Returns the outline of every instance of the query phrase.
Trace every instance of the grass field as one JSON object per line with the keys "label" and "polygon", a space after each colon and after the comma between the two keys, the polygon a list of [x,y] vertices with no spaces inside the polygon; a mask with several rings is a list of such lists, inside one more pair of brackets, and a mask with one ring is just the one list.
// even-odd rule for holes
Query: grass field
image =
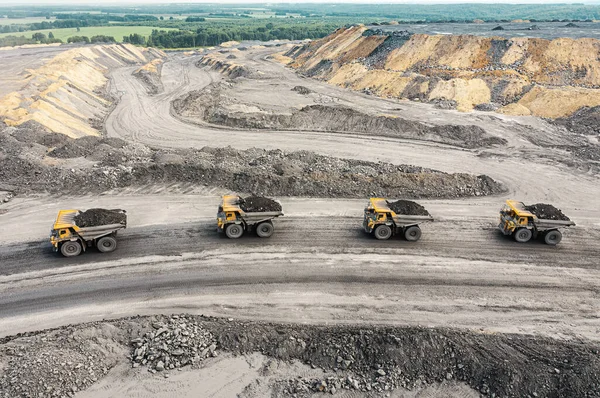
{"label": "grass field", "polygon": [[[58,29],[42,30],[22,32],[12,33],[4,33],[0,34],[0,37],[5,37],[10,35],[23,36],[31,38],[32,34],[39,32],[48,35],[49,31],[53,33],[55,38],[61,39],[65,43],[70,36],[86,36],[90,38],[96,35],[102,35],[113,36],[117,42],[122,42],[123,36],[135,33],[148,37],[155,28],[147,26],[101,26],[99,27],[86,27],[80,28],[80,32],[77,32],[77,28],[68,28]],[[165,28],[158,28],[161,30],[175,30],[177,29]]]}
{"label": "grass field", "polygon": [[55,20],[54,16],[50,19],[46,19],[45,17],[29,17],[27,18],[0,18],[0,26],[4,25],[21,24],[25,24],[42,22],[47,21],[47,22],[51,22]]}

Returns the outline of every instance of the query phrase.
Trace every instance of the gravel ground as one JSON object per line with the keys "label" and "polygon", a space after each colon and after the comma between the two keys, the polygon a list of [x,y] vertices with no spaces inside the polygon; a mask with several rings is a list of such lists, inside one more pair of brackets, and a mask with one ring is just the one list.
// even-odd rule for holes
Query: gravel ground
{"label": "gravel ground", "polygon": [[324,371],[324,376],[318,379],[302,377],[271,381],[278,396],[308,397],[314,392],[328,392],[334,395],[339,391],[352,390],[374,396],[400,388],[412,389],[446,380],[462,381],[485,396],[510,397],[539,396],[574,397],[599,397],[598,376],[600,372],[599,346],[593,343],[569,342],[531,336],[498,334],[492,335],[446,329],[415,327],[388,327],[314,326],[247,322],[182,314],[169,316],[138,317],[86,324],[4,338],[0,342],[0,360],[6,365],[0,372],[0,396],[8,398],[36,396],[71,396],[102,378],[114,366],[128,360],[133,367],[144,366],[152,373],[164,376],[171,370],[185,366],[198,367],[204,359],[226,353],[241,355],[257,352],[277,360],[289,361],[296,360]]}

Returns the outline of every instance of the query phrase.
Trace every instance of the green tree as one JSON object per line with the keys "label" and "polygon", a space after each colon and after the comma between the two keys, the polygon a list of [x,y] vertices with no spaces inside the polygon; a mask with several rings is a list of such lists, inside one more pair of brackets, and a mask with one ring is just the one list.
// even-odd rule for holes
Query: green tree
{"label": "green tree", "polygon": [[71,36],[73,37],[69,37],[67,40],[68,43],[90,43],[90,39],[86,36]]}
{"label": "green tree", "polygon": [[50,39],[54,39],[54,36],[52,32],[49,32],[48,34],[48,38]]}
{"label": "green tree", "polygon": [[42,41],[46,39],[46,35],[42,33],[38,32],[32,35],[32,39],[36,40],[37,41]]}

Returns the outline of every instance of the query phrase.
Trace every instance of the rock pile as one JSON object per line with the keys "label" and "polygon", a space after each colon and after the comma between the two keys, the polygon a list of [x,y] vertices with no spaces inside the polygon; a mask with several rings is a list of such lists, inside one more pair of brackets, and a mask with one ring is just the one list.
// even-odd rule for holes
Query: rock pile
{"label": "rock pile", "polygon": [[298,92],[298,93],[303,95],[307,95],[313,92],[312,90],[304,86],[296,86],[292,88],[292,91]]}
{"label": "rock pile", "polygon": [[538,203],[539,204],[528,205],[524,208],[536,216],[540,219],[553,220],[570,221],[570,218],[563,214],[561,210],[550,204]]}
{"label": "rock pile", "polygon": [[213,335],[202,327],[195,316],[173,315],[164,322],[152,322],[152,330],[146,332],[140,337],[131,340],[132,353],[131,358],[134,368],[143,365],[148,367],[150,372],[158,372],[194,364],[208,357],[213,357],[217,355],[217,344]]}
{"label": "rock pile", "polygon": [[423,206],[413,201],[405,200],[399,200],[394,202],[388,202],[388,206],[397,214],[410,215],[416,215],[429,216],[430,214]]}
{"label": "rock pile", "polygon": [[124,211],[116,209],[112,210],[98,208],[94,208],[78,213],[74,218],[75,225],[81,228],[115,224],[119,224],[126,225],[127,217]]}
{"label": "rock pile", "polygon": [[240,198],[239,204],[241,209],[245,212],[276,212],[282,210],[281,204],[274,200],[266,197],[254,196],[250,196],[245,198]]}

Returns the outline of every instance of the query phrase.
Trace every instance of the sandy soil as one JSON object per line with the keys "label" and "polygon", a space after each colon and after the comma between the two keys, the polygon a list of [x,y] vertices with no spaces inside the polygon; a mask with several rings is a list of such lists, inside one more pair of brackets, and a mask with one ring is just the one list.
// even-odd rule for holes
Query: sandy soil
{"label": "sandy soil", "polygon": [[[110,398],[117,395],[123,398],[140,398],[150,396],[158,398],[171,398],[175,390],[178,397],[186,398],[207,397],[225,397],[258,398],[273,396],[273,384],[278,380],[292,379],[300,377],[313,378],[323,377],[324,373],[321,369],[313,369],[309,366],[296,361],[291,362],[274,360],[258,353],[249,355],[235,356],[227,354],[203,363],[203,367],[197,370],[185,369],[169,373],[168,377],[148,373],[146,369],[132,369],[130,363],[124,363],[115,367],[99,382],[87,390],[77,394],[76,398]],[[441,398],[450,396],[464,398],[477,398],[480,394],[461,382],[444,382],[427,386],[410,391],[402,388],[395,390],[387,396],[397,398]],[[341,398],[364,397],[372,395],[361,392],[341,390],[336,396]],[[322,393],[312,393],[311,396],[322,396]]]}

